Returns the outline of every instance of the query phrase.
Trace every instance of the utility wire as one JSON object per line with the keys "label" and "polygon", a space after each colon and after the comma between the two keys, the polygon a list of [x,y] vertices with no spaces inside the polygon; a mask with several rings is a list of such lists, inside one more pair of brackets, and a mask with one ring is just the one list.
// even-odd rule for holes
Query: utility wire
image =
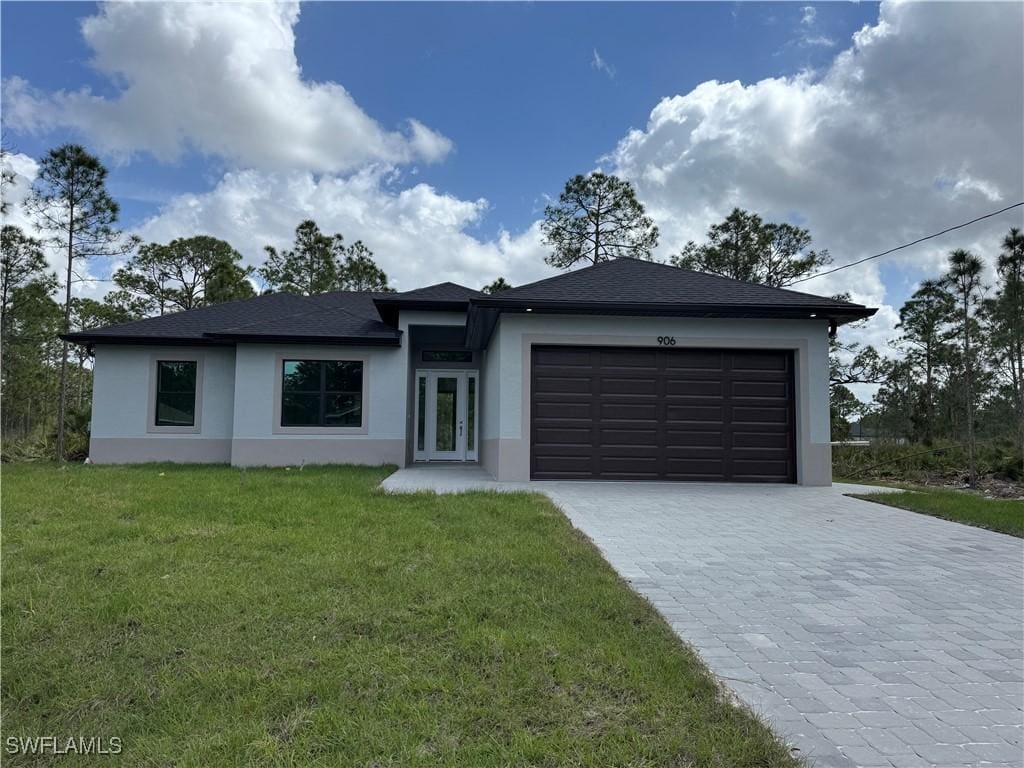
{"label": "utility wire", "polygon": [[1024,205],[1024,200],[993,212],[980,216],[971,220],[922,237],[913,241],[835,268],[793,281],[792,285],[840,271],[892,253],[912,246],[955,230],[963,228],[978,222],[1001,214]]}

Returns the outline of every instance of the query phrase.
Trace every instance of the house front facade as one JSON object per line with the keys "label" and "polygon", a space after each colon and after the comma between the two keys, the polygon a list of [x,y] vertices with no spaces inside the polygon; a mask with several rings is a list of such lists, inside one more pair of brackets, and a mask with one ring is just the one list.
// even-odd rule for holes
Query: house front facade
{"label": "house front facade", "polygon": [[275,294],[68,335],[69,340],[89,346],[95,357],[90,459],[97,463],[168,461],[264,466],[337,463],[410,465],[421,462],[477,462],[501,482],[543,479],[831,483],[827,341],[837,325],[870,316],[875,310],[864,306],[631,259],[617,259],[489,296],[449,282],[402,293],[340,292],[307,297]]}

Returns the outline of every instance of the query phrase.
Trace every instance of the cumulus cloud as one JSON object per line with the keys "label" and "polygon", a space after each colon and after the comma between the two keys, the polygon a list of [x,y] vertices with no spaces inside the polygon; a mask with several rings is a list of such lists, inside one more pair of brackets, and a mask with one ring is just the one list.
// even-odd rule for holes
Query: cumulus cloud
{"label": "cumulus cloud", "polygon": [[138,231],[145,239],[163,242],[186,233],[207,233],[227,240],[242,252],[248,264],[262,263],[264,245],[289,246],[297,222],[313,217],[324,231],[342,233],[348,243],[361,238],[374,252],[376,260],[389,275],[395,288],[405,290],[448,280],[479,288],[501,274],[515,285],[535,279],[547,272],[538,224],[515,236],[503,230],[494,240],[481,240],[468,232],[488,208],[486,200],[464,200],[440,192],[425,183],[401,189],[394,169],[375,165],[347,177],[315,175],[307,172],[273,173],[249,170],[228,173],[212,190],[205,194],[180,196],[158,214],[142,224]]}
{"label": "cumulus cloud", "polygon": [[[706,81],[687,93],[664,98],[653,108],[646,127],[629,132],[605,161],[611,170],[633,180],[662,233],[661,256],[666,257],[690,239],[701,239],[708,226],[739,205],[773,220],[790,221],[810,228],[817,246],[828,248],[840,263],[853,261],[1024,198],[1022,131],[1024,80],[1021,67],[1019,31],[1024,23],[1024,6],[1017,4],[882,4],[878,23],[864,27],[825,72],[767,79],[751,84]],[[919,278],[940,273],[949,247],[972,246],[992,264],[1000,237],[1009,226],[1023,224],[1019,211],[884,260],[906,271],[904,291],[886,291],[875,262],[797,285],[798,290],[826,294],[848,291],[855,300],[883,307],[878,316],[850,337],[878,343],[892,336],[896,307]]]}
{"label": "cumulus cloud", "polygon": [[119,92],[111,98],[85,90],[44,93],[18,77],[4,81],[5,120],[18,130],[74,129],[84,134],[92,145],[111,155],[126,157],[143,150],[162,160],[173,160],[188,148],[226,159],[240,166],[271,170],[348,171],[371,162],[399,163],[442,160],[452,149],[452,141],[418,121],[409,120],[402,130],[387,130],[365,113],[340,83],[306,81],[296,58],[294,28],[299,18],[298,3],[109,3],[82,23],[82,35],[94,54],[92,64]]}

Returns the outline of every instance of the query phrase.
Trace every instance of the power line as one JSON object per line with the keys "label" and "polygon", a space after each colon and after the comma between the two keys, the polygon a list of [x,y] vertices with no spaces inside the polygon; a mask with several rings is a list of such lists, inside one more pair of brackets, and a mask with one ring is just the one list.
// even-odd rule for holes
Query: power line
{"label": "power line", "polygon": [[840,271],[892,253],[912,246],[955,230],[963,228],[978,222],[1001,214],[1018,207],[1024,206],[1024,200],[993,212],[980,216],[971,220],[922,237],[913,241],[841,266],[794,281],[792,285]]}

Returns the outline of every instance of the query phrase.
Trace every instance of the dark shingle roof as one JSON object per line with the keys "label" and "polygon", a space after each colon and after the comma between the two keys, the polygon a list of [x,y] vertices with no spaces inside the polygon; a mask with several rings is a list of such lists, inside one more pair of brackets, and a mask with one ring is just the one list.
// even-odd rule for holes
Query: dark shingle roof
{"label": "dark shingle roof", "polygon": [[398,293],[382,294],[378,299],[383,300],[394,299],[402,302],[413,301],[440,302],[456,302],[467,301],[472,298],[483,295],[481,292],[452,282],[443,282],[431,286]]}
{"label": "dark shingle roof", "polygon": [[665,264],[629,258],[620,258],[510,289],[493,296],[486,304],[498,306],[502,302],[557,302],[591,304],[640,304],[734,306],[805,307],[846,309],[863,308],[859,305],[805,293],[761,285],[679,268]]}
{"label": "dark shingle roof", "polygon": [[348,292],[323,294],[309,297],[290,294],[272,294],[190,310],[92,330],[68,334],[67,339],[79,342],[102,342],[227,343],[234,340],[344,340],[351,343],[398,344],[401,332],[382,322],[373,303],[374,298],[387,294],[376,292]]}
{"label": "dark shingle roof", "polygon": [[623,258],[576,270],[491,295],[449,282],[400,293],[343,291],[307,297],[288,294],[273,294],[66,335],[69,340],[85,343],[108,342],[138,343],[223,344],[238,341],[300,341],[387,345],[400,344],[401,332],[395,327],[400,308],[468,311],[472,337],[487,337],[499,311],[529,308],[554,312],[613,312],[621,314],[673,314],[699,316],[806,317],[812,314],[841,323],[875,314],[874,309],[825,297],[739,281],[652,262]]}

